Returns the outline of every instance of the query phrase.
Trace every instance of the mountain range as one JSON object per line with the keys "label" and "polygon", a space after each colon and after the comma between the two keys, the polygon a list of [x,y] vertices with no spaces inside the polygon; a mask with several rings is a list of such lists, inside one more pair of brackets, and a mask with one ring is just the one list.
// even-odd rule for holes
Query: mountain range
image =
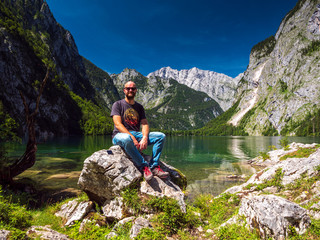
{"label": "mountain range", "polygon": [[320,113],[319,109],[320,47],[320,4],[314,0],[299,0],[297,4],[284,18],[276,34],[254,46],[251,51],[248,69],[235,78],[211,71],[194,68],[187,70],[176,70],[169,67],[162,68],[145,76],[133,69],[125,69],[119,74],[108,74],[80,55],[71,33],[63,28],[54,18],[47,3],[43,0],[15,1],[4,0],[0,4],[0,83],[3,90],[0,93],[0,129],[9,129],[21,136],[25,133],[24,107],[19,91],[24,96],[30,109],[34,108],[40,84],[48,68],[50,71],[49,80],[41,97],[39,113],[37,119],[37,129],[41,138],[55,136],[81,134],[109,134],[112,130],[113,124],[109,114],[113,102],[123,98],[123,86],[125,82],[131,80],[136,82],[138,89],[136,100],[145,106],[148,119],[152,128],[167,130],[189,130],[202,128],[202,133],[210,133],[213,127],[229,128],[241,128],[242,133],[250,135],[276,135],[280,134],[297,135],[316,135],[319,131]]}
{"label": "mountain range", "polygon": [[217,73],[213,71],[205,70],[201,70],[195,67],[191,69],[187,70],[180,70],[173,69],[169,67],[165,67],[158,70],[147,75],[147,77],[156,76],[160,77],[164,79],[175,79],[180,83],[186,85],[191,88],[198,91],[204,92],[216,101],[225,112],[228,109],[233,105],[237,88],[237,83],[241,80],[243,73],[239,74],[236,78],[232,78],[226,75],[221,73]]}

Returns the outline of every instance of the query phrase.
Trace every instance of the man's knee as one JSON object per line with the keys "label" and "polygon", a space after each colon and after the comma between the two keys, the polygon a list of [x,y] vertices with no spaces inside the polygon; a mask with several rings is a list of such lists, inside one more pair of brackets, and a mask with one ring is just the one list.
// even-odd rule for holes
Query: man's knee
{"label": "man's knee", "polygon": [[132,139],[130,135],[126,133],[119,133],[115,135],[113,143],[117,145],[117,144],[121,144],[124,145],[130,143],[128,142],[132,142]]}

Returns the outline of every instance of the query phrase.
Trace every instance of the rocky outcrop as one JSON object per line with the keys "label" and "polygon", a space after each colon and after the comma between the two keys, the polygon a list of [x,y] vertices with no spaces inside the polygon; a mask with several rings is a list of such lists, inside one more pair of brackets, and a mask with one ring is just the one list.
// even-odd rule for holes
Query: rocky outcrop
{"label": "rocky outcrop", "polygon": [[[245,218],[248,226],[259,231],[260,235],[263,239],[267,239],[271,237],[275,239],[285,239],[293,230],[298,234],[303,234],[311,224],[311,217],[318,219],[319,215],[318,201],[317,198],[320,194],[319,181],[317,181],[309,188],[309,191],[300,193],[297,197],[294,185],[299,181],[306,181],[319,175],[320,157],[320,150],[319,145],[313,144],[306,144],[292,143],[284,149],[270,151],[266,154],[270,157],[263,160],[260,156],[248,162],[260,168],[265,160],[267,167],[253,174],[249,180],[244,184],[227,189],[224,193],[236,194],[241,200],[239,213],[222,225],[225,225],[241,221],[241,216]],[[295,157],[303,151],[310,153],[305,157]],[[308,204],[315,202],[307,211],[304,207]]]}
{"label": "rocky outcrop", "polygon": [[294,227],[298,234],[302,235],[311,224],[311,220],[307,213],[307,210],[294,203],[280,197],[272,195],[262,195],[260,196],[256,196],[250,199],[244,198],[241,203],[239,211],[239,215],[245,217],[249,226],[259,230],[261,238],[266,239],[270,236],[274,237],[276,239],[284,239],[290,235],[292,227]]}
{"label": "rocky outcrop", "polygon": [[232,78],[224,74],[213,72],[215,71],[201,70],[195,67],[191,69],[187,70],[179,70],[173,69],[169,67],[165,67],[149,74],[148,73],[148,78],[157,76],[164,79],[173,79],[195,90],[203,92],[207,94],[217,102],[224,111],[231,107],[234,102],[238,82],[241,80],[242,74],[235,78]]}
{"label": "rocky outcrop", "polygon": [[[176,199],[179,203],[181,208],[185,210],[184,193],[180,190],[186,187],[186,183],[185,176],[167,164],[161,163],[161,168],[165,171],[169,172],[170,178],[163,180],[155,176],[150,182],[142,181],[142,175],[140,172],[134,165],[130,159],[120,146],[113,146],[108,150],[101,150],[93,154],[85,160],[83,169],[79,178],[78,184],[81,189],[86,192],[91,199],[101,205],[104,213],[109,218],[114,218],[120,220],[124,217],[124,205],[120,194],[126,189],[135,186],[139,186],[139,193],[144,194],[160,197],[166,196]],[[147,162],[149,160],[149,156],[144,156]]]}
{"label": "rocky outcrop", "polygon": [[82,220],[92,209],[93,211],[94,206],[93,202],[89,201],[83,202],[81,202],[76,199],[75,199],[61,206],[60,210],[56,213],[55,214],[56,216],[61,217],[67,220],[65,224],[65,226],[69,226],[73,225],[76,221]]}

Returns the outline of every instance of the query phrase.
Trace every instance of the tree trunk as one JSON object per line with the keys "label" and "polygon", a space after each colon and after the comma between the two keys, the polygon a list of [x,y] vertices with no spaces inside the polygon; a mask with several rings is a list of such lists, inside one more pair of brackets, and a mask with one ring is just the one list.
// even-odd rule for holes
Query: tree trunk
{"label": "tree trunk", "polygon": [[49,69],[47,69],[46,76],[42,82],[40,90],[38,95],[35,109],[33,113],[29,113],[29,108],[27,104],[24,96],[20,90],[20,95],[23,102],[26,116],[27,129],[28,133],[28,140],[26,148],[24,154],[11,165],[1,170],[0,175],[0,179],[1,183],[11,183],[14,177],[20,174],[29,168],[33,166],[36,160],[36,154],[37,148],[35,128],[35,118],[39,108],[40,99],[44,88],[46,83],[49,76]]}

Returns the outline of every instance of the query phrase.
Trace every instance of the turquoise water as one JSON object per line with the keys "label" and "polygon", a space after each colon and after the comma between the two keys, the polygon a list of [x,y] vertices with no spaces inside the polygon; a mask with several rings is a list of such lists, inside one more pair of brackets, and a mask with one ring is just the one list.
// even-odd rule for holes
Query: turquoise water
{"label": "turquoise water", "polygon": [[[259,155],[259,151],[268,151],[269,146],[273,145],[279,148],[279,141],[282,137],[241,137],[231,136],[227,137],[199,136],[194,137],[189,136],[173,137],[167,137],[161,160],[177,168],[185,174],[188,180],[187,194],[194,195],[201,193],[210,193],[216,195],[220,193],[230,186],[240,183],[238,181],[227,178],[228,175],[251,175],[253,170],[246,163],[246,161]],[[97,150],[109,148],[112,144],[110,136],[88,136],[86,137],[72,137],[55,139],[42,143],[38,144],[37,160],[35,165],[19,177],[31,178],[41,186],[57,190],[68,188],[77,188],[77,181],[85,159]],[[17,144],[7,143],[6,146],[9,156],[13,158],[18,157],[24,152],[25,144]],[[320,143],[320,138],[306,137],[288,137],[289,142],[314,143],[312,142]],[[150,149],[146,149],[145,153],[150,154]]]}

